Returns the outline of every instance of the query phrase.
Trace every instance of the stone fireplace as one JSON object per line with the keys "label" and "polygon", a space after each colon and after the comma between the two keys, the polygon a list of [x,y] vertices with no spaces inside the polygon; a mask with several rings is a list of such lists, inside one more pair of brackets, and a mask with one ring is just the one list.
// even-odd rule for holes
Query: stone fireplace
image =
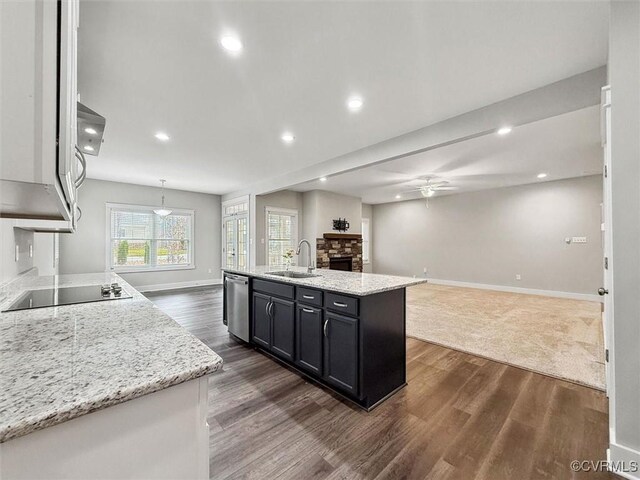
{"label": "stone fireplace", "polygon": [[316,238],[316,262],[317,268],[330,268],[338,270],[347,270],[357,272],[362,272],[362,234],[336,233],[325,233],[322,238]]}

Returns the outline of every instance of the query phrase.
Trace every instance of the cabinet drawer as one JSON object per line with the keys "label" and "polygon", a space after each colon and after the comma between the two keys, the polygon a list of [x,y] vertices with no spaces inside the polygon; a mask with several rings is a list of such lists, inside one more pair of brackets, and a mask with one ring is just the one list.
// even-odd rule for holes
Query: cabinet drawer
{"label": "cabinet drawer", "polygon": [[353,316],[358,316],[359,312],[359,300],[356,298],[327,292],[325,295],[325,309]]}
{"label": "cabinet drawer", "polygon": [[320,307],[322,307],[323,303],[323,292],[318,290],[311,289],[300,287],[298,287],[297,290],[296,298],[299,303]]}
{"label": "cabinet drawer", "polygon": [[279,297],[294,300],[294,286],[276,282],[255,279],[253,282],[253,290],[274,295]]}

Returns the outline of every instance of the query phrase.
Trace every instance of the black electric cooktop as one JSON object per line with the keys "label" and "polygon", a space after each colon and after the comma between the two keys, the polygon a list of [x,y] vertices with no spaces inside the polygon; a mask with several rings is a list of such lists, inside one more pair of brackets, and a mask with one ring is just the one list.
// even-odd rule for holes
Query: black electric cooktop
{"label": "black electric cooktop", "polygon": [[123,290],[118,295],[111,291],[103,295],[101,285],[92,285],[88,286],[78,286],[32,290],[26,292],[20,297],[8,308],[4,312],[56,306],[104,301],[132,298],[132,296]]}

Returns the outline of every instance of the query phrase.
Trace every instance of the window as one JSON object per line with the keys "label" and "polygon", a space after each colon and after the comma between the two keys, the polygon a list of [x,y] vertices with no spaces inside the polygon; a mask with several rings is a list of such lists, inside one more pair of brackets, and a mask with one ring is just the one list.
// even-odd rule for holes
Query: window
{"label": "window", "polygon": [[111,270],[132,272],[137,271],[194,268],[194,251],[193,244],[194,212],[190,210],[180,210],[174,209],[170,215],[163,217],[156,215],[153,211],[155,207],[115,204],[107,204],[107,265]]}
{"label": "window", "polygon": [[270,207],[266,207],[266,229],[267,235],[266,250],[267,266],[283,266],[285,263],[284,253],[288,250],[297,248],[298,238],[298,214],[297,210],[293,210]]}
{"label": "window", "polygon": [[362,218],[362,258],[364,264],[370,263],[370,220],[367,218]]}
{"label": "window", "polygon": [[248,211],[248,202],[241,202],[233,204],[224,206],[224,216],[237,215],[246,214]]}

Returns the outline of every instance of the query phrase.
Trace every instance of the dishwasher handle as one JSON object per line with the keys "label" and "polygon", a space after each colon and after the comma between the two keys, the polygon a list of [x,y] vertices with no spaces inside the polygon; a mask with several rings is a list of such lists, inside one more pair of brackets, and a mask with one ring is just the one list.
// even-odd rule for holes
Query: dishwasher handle
{"label": "dishwasher handle", "polygon": [[225,281],[228,282],[240,283],[245,285],[248,284],[248,279],[245,277],[240,276],[230,275],[227,274],[225,277]]}

